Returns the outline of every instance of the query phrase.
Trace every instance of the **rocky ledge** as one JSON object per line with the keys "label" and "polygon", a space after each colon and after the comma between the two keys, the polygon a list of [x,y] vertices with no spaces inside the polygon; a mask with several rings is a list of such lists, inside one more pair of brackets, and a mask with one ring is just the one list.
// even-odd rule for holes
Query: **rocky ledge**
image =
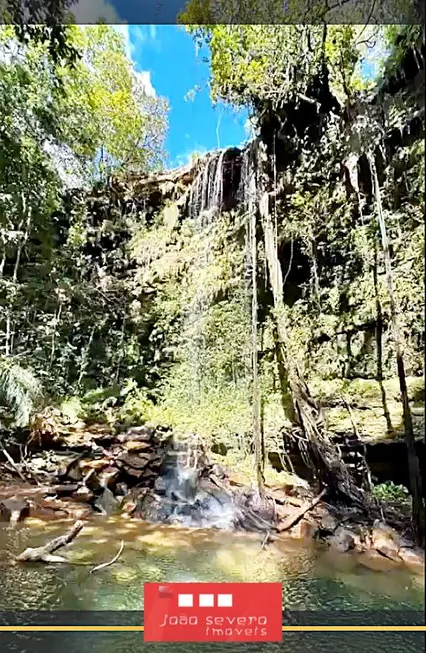
{"label": "rocky ledge", "polygon": [[372,504],[368,514],[353,506],[330,504],[325,489],[317,496],[314,491],[287,484],[266,488],[265,496],[261,499],[255,489],[240,482],[232,471],[211,463],[200,441],[196,438],[184,443],[176,443],[169,429],[147,425],[114,429],[104,425],[81,425],[57,432],[39,431],[26,443],[26,455],[22,456],[22,446],[8,449],[1,463],[3,484],[0,488],[0,518],[13,526],[30,516],[45,519],[67,518],[86,519],[96,515],[122,514],[129,518],[193,527],[259,532],[262,548],[286,538],[321,541],[338,554],[350,551],[361,553],[366,565],[374,568],[404,564],[423,569],[425,552],[416,548],[412,542],[408,516],[391,507]]}

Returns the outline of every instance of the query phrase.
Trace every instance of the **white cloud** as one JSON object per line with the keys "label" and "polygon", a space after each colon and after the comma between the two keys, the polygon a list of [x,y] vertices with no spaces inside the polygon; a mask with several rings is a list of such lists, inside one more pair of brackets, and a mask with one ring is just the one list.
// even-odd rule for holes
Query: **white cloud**
{"label": "white cloud", "polygon": [[195,146],[190,149],[186,150],[186,152],[182,154],[177,156],[172,162],[172,168],[177,167],[185,166],[193,161],[197,157],[202,157],[206,155],[209,151],[203,146]]}
{"label": "white cloud", "polygon": [[[136,53],[146,39],[146,35],[140,26],[130,26],[127,24],[113,25],[113,27],[123,38],[126,54],[128,58],[132,61],[134,68],[137,64],[136,57]],[[151,80],[151,74],[149,70],[135,71],[137,80],[143,88],[147,96],[152,97],[156,97],[156,92]]]}
{"label": "white cloud", "polygon": [[141,84],[145,92],[148,97],[156,97],[156,93],[155,89],[152,84],[151,80],[150,71],[138,71],[136,73],[137,77]]}

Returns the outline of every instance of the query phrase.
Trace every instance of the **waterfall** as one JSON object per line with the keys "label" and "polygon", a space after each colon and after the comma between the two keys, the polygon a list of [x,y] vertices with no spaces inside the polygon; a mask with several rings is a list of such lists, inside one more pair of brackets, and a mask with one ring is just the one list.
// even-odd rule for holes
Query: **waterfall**
{"label": "waterfall", "polygon": [[206,293],[205,274],[211,260],[209,236],[212,230],[214,218],[221,211],[223,199],[223,167],[226,150],[219,150],[206,156],[199,162],[197,173],[191,185],[188,207],[188,215],[194,227],[200,243],[201,249],[195,263],[194,279],[196,280],[196,287],[192,298],[187,308],[184,323],[184,332],[189,330],[188,353],[188,361],[193,371],[194,385],[193,391],[195,398],[201,391],[203,353],[205,349],[205,336],[204,331],[205,319],[209,303],[209,298]]}
{"label": "waterfall", "polygon": [[[217,528],[225,530],[234,530],[238,513],[232,497],[226,492],[212,487],[211,483],[201,477],[198,454],[198,443],[190,441],[189,447],[185,444],[176,442],[166,465],[165,472],[162,476],[163,492],[162,508],[167,511],[161,518],[170,523],[182,525],[186,527]],[[195,459],[192,465],[187,452],[194,455]]]}
{"label": "waterfall", "polygon": [[190,192],[188,213],[190,218],[195,220],[204,214],[214,213],[221,210],[223,199],[223,167],[226,150],[224,149],[213,152],[202,159],[199,163],[200,167],[191,186]]}

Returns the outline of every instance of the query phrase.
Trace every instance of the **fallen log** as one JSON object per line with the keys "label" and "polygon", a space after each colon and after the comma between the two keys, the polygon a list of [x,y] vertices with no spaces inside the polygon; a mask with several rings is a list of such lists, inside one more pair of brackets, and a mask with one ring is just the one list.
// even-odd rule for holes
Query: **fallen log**
{"label": "fallen log", "polygon": [[66,558],[59,556],[52,555],[54,551],[67,545],[77,536],[84,526],[84,522],[80,520],[77,520],[67,534],[57,537],[43,546],[34,548],[28,548],[15,558],[17,562],[33,562],[40,561],[48,563],[52,563],[67,562]]}
{"label": "fallen log", "polygon": [[282,523],[277,525],[276,530],[279,532],[283,532],[290,529],[293,526],[309,511],[313,509],[321,500],[321,498],[327,493],[327,488],[324,488],[318,496],[303,505],[297,512],[292,515],[288,516]]}

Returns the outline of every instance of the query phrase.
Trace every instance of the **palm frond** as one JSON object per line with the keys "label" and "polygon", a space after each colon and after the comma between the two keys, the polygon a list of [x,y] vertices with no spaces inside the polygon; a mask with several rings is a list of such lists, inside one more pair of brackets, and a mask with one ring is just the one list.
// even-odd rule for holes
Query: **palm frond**
{"label": "palm frond", "polygon": [[12,361],[0,359],[0,406],[9,410],[12,414],[12,425],[22,427],[27,426],[33,409],[42,392],[41,384],[31,371]]}

